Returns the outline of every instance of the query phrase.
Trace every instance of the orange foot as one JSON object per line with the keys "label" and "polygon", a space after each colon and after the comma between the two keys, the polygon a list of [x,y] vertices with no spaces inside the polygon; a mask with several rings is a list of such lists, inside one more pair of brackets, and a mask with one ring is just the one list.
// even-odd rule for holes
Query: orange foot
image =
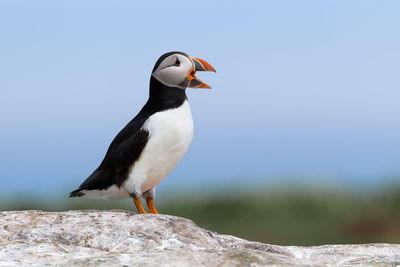
{"label": "orange foot", "polygon": [[154,214],[158,214],[158,213],[154,205],[153,199],[151,198],[150,198],[146,200],[148,208],[149,208],[150,213]]}
{"label": "orange foot", "polygon": [[134,203],[137,209],[140,214],[146,214],[146,212],[143,207],[141,203],[141,199],[139,198],[134,198]]}

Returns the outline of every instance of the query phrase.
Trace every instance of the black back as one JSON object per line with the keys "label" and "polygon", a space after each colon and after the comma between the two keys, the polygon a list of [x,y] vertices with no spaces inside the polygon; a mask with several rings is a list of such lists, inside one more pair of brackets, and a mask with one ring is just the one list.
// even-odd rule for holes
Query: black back
{"label": "black back", "polygon": [[[120,187],[128,177],[129,171],[131,167],[139,158],[149,138],[149,132],[142,128],[144,124],[149,117],[157,112],[181,106],[187,98],[184,89],[166,86],[151,76],[150,82],[149,99],[141,110],[118,134],[111,143],[103,160],[98,168],[82,183],[78,189],[70,193],[70,197],[80,196],[84,195],[80,190],[101,190],[106,189],[113,185]],[[156,66],[160,64],[160,59],[157,61]],[[168,53],[161,57],[168,57]]]}

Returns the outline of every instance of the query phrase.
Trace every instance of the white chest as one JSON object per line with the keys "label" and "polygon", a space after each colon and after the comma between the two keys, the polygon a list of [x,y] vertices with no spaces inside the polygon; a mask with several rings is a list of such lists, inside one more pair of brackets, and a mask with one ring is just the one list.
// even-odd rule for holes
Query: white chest
{"label": "white chest", "polygon": [[140,157],[131,170],[125,186],[128,191],[136,190],[134,191],[144,192],[153,188],[172,171],[188,149],[192,141],[193,135],[193,122],[189,104],[186,100],[180,107],[156,113],[149,118],[144,125],[143,128],[149,132],[149,139],[145,147],[142,152]]}

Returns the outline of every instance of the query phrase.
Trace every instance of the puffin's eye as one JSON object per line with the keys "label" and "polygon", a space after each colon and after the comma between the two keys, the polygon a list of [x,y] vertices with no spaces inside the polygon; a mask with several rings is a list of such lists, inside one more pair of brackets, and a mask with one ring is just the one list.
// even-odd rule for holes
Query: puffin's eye
{"label": "puffin's eye", "polygon": [[179,66],[180,64],[180,62],[178,58],[176,58],[176,60],[174,64],[174,65]]}

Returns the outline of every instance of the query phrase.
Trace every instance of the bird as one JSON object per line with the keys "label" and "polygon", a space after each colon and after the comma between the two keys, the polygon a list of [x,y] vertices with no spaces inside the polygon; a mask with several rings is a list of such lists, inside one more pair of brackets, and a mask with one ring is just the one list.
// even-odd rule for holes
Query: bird
{"label": "bird", "polygon": [[190,56],[180,51],[174,51],[163,54],[156,62],[150,77],[148,100],[139,112],[116,136],[111,143],[101,163],[85,181],[75,190],[70,193],[69,197],[80,197],[85,195],[89,197],[116,200],[121,199],[132,198],[135,206],[140,214],[147,214],[141,203],[141,198],[145,199],[149,212],[154,214],[158,214],[154,201],[156,187],[176,166],[187,151],[192,141],[193,135],[193,121],[186,93],[186,88],[195,88],[212,89],[209,85],[203,82],[195,76],[197,71],[209,71],[216,72],[212,65],[204,60]]}

